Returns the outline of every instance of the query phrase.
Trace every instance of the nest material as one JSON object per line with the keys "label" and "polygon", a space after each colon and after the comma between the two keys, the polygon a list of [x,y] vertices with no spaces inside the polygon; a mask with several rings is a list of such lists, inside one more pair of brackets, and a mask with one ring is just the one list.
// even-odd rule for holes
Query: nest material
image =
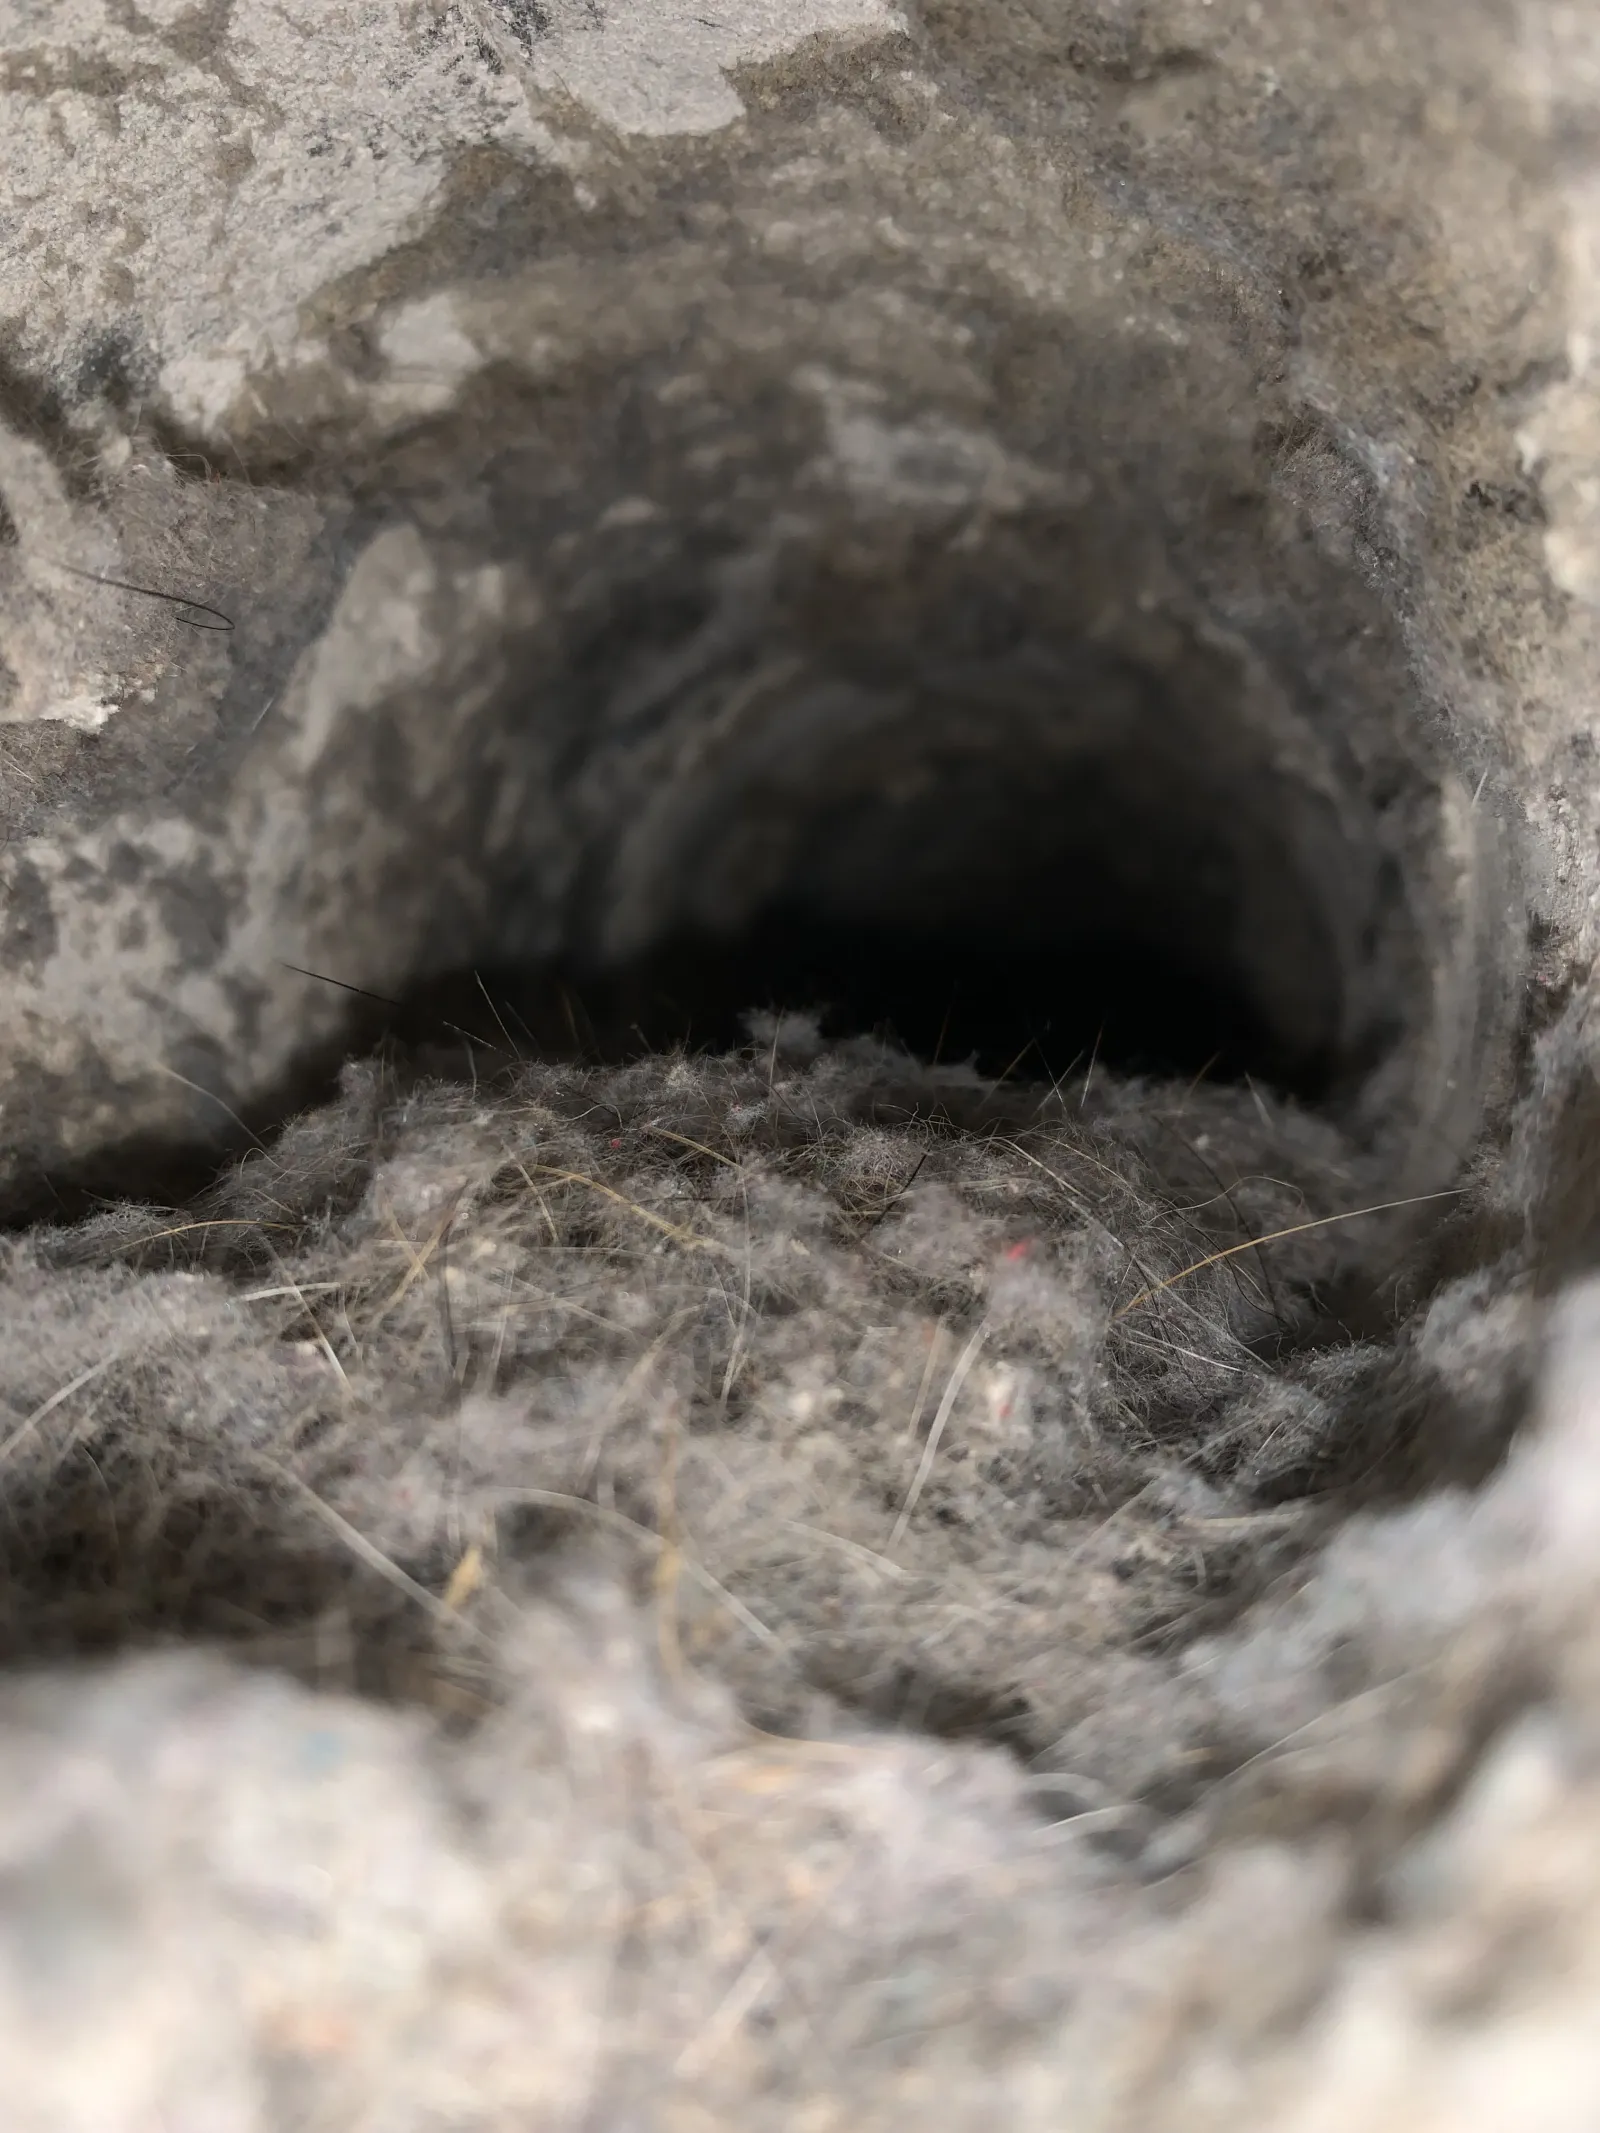
{"label": "nest material", "polygon": [[[251,1617],[294,1642],[332,1604],[368,1613],[400,1587],[437,1595],[465,1560],[514,1589],[565,1532],[624,1536],[642,1576],[660,1582],[687,1658],[716,1668],[765,1724],[814,1726],[816,1698],[939,1732],[998,1734],[1033,1754],[1074,1733],[1100,1701],[1104,1670],[1227,1615],[1318,1513],[1276,1504],[1294,1480],[1336,1483],[1355,1456],[1334,1395],[1373,1360],[1328,1320],[1325,1303],[1378,1223],[1327,1221],[1357,1205],[1353,1162],[1332,1127],[1244,1090],[1034,1086],[1019,1094],[864,1043],[826,1050],[793,1024],[742,1058],[655,1058],[618,1070],[519,1067],[490,1087],[436,1082],[401,1090],[376,1067],[350,1073],[341,1102],[302,1120],[189,1211],[126,1209],[16,1247],[5,1291],[13,1429],[7,1642],[22,1655],[155,1628],[233,1634]],[[383,1678],[382,1639],[361,1638],[361,1681]],[[430,1610],[401,1603],[395,1628],[408,1646]]]}

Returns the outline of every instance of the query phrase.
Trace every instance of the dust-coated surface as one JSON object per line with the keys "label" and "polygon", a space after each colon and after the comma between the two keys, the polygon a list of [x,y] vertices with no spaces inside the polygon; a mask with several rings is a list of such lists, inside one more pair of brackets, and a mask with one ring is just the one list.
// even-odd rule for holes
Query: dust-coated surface
{"label": "dust-coated surface", "polygon": [[0,0],[0,1681],[0,2085],[7,2133],[907,2133],[930,2125],[1056,2133],[1577,2132],[1600,2091],[1600,1301],[1600,1038],[1590,974],[1600,874],[1594,687],[1600,596],[1600,38],[1582,7],[1494,0],[718,0]]}

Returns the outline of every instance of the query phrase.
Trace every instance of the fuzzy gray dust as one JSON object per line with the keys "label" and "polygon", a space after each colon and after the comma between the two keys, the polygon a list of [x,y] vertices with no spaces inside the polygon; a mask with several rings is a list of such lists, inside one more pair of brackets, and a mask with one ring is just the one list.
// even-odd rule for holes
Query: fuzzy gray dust
{"label": "fuzzy gray dust", "polygon": [[[1092,1715],[1128,1652],[1227,1618],[1322,1515],[1312,1500],[1397,1450],[1402,1404],[1374,1384],[1372,1425],[1354,1442],[1333,1400],[1383,1368],[1317,1307],[1357,1266],[1405,1251],[1393,1215],[1366,1215],[1337,1133],[1291,1106],[1199,1086],[1008,1087],[925,1067],[871,1040],[828,1049],[795,1017],[742,1058],[674,1056],[609,1070],[521,1066],[482,1088],[426,1081],[402,1094],[372,1068],[185,1209],[122,1208],[18,1245],[6,1286],[13,1341],[64,1382],[120,1309],[142,1308],[116,1361],[54,1407],[44,1374],[15,1385],[8,1491],[17,1543],[7,1558],[9,1641],[19,1654],[151,1628],[213,1630],[253,1599],[280,1639],[314,1639],[319,1606],[388,1599],[304,1510],[308,1490],[419,1588],[434,1590],[471,1549],[515,1585],[558,1533],[627,1532],[647,1583],[670,1550],[684,1650],[718,1669],[767,1725],[804,1728],[829,1702],[882,1719],[1004,1739],[1026,1755],[1053,1748]],[[263,1582],[250,1532],[273,1505],[287,1564],[310,1545],[326,1568]],[[101,1581],[55,1592],[58,1513],[75,1551],[109,1550]],[[402,1644],[429,1619],[401,1607]]]}
{"label": "fuzzy gray dust", "polygon": [[0,2066],[16,2133],[908,2133],[928,2125],[1038,2133],[1569,2133],[1593,2119],[1600,1956],[1600,1032],[1592,972],[1600,894],[1600,483],[1600,46],[1583,10],[1545,0],[1058,0],[718,0],[0,1],[0,891]]}

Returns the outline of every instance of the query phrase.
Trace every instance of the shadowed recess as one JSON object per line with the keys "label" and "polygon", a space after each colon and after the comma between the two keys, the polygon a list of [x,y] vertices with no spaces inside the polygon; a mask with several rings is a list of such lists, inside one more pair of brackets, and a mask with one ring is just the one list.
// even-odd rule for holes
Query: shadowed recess
{"label": "shadowed recess", "polygon": [[1197,652],[1188,670],[1159,675],[1099,649],[1028,646],[999,660],[900,676],[853,673],[823,646],[728,747],[707,749],[685,777],[663,782],[594,844],[560,956],[538,965],[501,965],[429,987],[409,1004],[409,1028],[446,1018],[497,1044],[515,1029],[538,1051],[618,1058],[675,1043],[710,1051],[745,1042],[752,1010],[817,1011],[825,1035],[884,1034],[925,1060],[972,1061],[982,1074],[1057,1079],[1098,1060],[1125,1071],[1266,1081],[1318,1099],[1382,1039],[1366,976],[1385,892],[1379,859],[1322,786],[1292,767],[1221,659]]}

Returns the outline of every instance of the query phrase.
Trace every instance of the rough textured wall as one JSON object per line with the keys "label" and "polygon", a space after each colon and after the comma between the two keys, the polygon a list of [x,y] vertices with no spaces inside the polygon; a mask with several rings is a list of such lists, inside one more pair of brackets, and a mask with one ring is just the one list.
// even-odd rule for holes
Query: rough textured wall
{"label": "rough textured wall", "polygon": [[[1366,1109],[1408,1182],[1477,1129],[1523,966],[1520,873],[1565,831],[1541,796],[1569,773],[1587,625],[1559,588],[1582,568],[1582,477],[1534,478],[1580,456],[1584,401],[1570,359],[1579,240],[1556,174],[1566,123],[1543,91],[1575,73],[1492,9],[1455,14],[1449,39],[1379,8],[1340,15],[1193,7],[783,17],[695,31],[654,7],[589,17],[432,7],[140,15],[92,6],[5,16],[7,125],[20,208],[6,234],[7,971],[14,1001],[3,1057],[14,1200],[128,1142],[227,1137],[227,1110],[270,1117],[348,1041],[350,999],[285,963],[389,995],[422,977],[568,948],[624,956],[667,916],[735,916],[768,885],[712,833],[777,779],[789,835],[885,773],[840,728],[916,771],[937,690],[954,736],[1035,720],[1028,691],[1109,700],[1093,659],[1164,695],[1153,742],[1055,727],[1058,745],[1102,757],[1103,820],[1156,818],[1171,849],[1208,838],[1242,880],[1244,982],[1277,995],[1287,1049],[1356,1057],[1405,1024]],[[1129,908],[1182,901],[1130,868],[1117,830],[1087,869]],[[235,623],[108,588],[70,570],[194,595]],[[1337,1002],[1290,997],[1319,962],[1340,972]],[[1129,753],[1169,758],[1161,792],[1131,788]],[[814,893],[883,903],[883,884],[828,883]]]}
{"label": "rough textured wall", "polygon": [[[1596,1305],[1595,748],[1600,39],[1582,6],[1486,4],[664,4],[0,0],[0,1202],[13,1224],[0,1259],[0,2032],[18,2128],[909,2126],[1580,2126],[1594,2094]],[[807,1016],[835,980],[856,988],[843,1028]]]}

